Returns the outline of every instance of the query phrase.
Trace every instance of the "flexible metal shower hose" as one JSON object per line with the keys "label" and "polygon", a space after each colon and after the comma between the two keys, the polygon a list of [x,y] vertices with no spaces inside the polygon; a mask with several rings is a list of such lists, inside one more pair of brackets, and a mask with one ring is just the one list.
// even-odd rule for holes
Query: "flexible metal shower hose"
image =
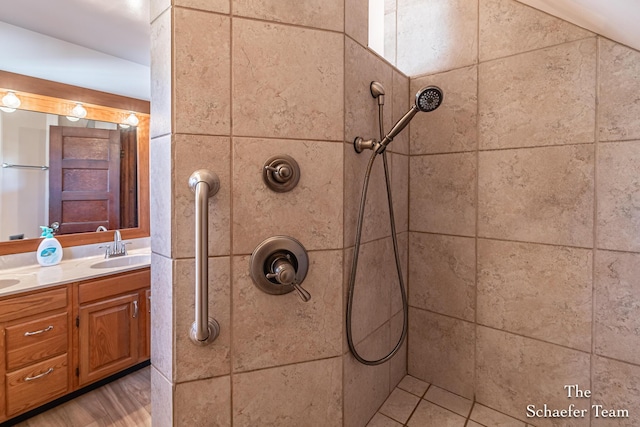
{"label": "flexible metal shower hose", "polygon": [[[350,350],[357,361],[363,364],[372,366],[382,364],[394,357],[400,349],[407,335],[408,319],[408,308],[397,241],[390,181],[388,164],[386,150],[382,152],[390,221],[392,239],[399,285],[402,298],[403,312],[403,326],[401,336],[394,348],[385,356],[381,358],[373,360],[366,359],[359,354],[355,347],[352,334],[352,317],[354,293],[356,276],[361,239],[365,205],[369,181],[373,166],[377,153],[373,150],[366,169],[361,197],[356,230],[356,237],[352,265],[349,280],[346,320],[347,332],[347,339]],[[383,106],[379,104],[379,117],[380,139],[382,140],[384,136],[383,125]]]}

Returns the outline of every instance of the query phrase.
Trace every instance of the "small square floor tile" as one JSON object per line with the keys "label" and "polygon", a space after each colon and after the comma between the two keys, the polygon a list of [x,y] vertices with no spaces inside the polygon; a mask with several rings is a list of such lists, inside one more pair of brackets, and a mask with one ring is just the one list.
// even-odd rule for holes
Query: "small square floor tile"
{"label": "small square floor tile", "polygon": [[402,427],[402,425],[396,421],[378,412],[374,416],[369,422],[366,427]]}
{"label": "small square floor tile", "polygon": [[396,387],[381,407],[379,412],[401,423],[405,424],[420,401],[420,398]]}
{"label": "small square floor tile", "polygon": [[408,392],[417,396],[422,397],[429,386],[429,383],[427,383],[409,375],[406,375],[398,385],[398,387]]}
{"label": "small square floor tile", "polygon": [[522,421],[516,419],[504,414],[487,407],[476,402],[471,413],[470,419],[483,425],[495,427],[526,427],[526,424]]}
{"label": "small square floor tile", "polygon": [[406,425],[409,427],[464,427],[466,419],[450,411],[427,401],[422,400]]}
{"label": "small square floor tile", "polygon": [[424,397],[424,399],[450,410],[464,417],[468,417],[472,407],[473,402],[470,400],[435,386],[431,386]]}

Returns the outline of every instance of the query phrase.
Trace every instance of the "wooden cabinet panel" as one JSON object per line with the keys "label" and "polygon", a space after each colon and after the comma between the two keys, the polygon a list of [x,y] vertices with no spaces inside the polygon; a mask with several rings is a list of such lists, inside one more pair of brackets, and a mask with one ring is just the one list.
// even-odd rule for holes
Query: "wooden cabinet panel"
{"label": "wooden cabinet panel", "polygon": [[145,302],[144,317],[145,321],[143,326],[143,330],[145,337],[143,341],[144,349],[141,359],[145,360],[150,358],[151,327],[151,290],[148,288],[145,292]]}
{"label": "wooden cabinet panel", "polygon": [[63,312],[57,314],[15,324],[5,327],[6,347],[6,358],[7,370],[12,370],[68,351],[68,312]]}
{"label": "wooden cabinet panel", "polygon": [[81,283],[78,286],[78,294],[79,304],[111,297],[115,295],[127,293],[138,290],[142,288],[146,288],[150,286],[150,269],[146,269],[135,271],[107,277]]}
{"label": "wooden cabinet panel", "polygon": [[79,309],[79,382],[81,386],[117,372],[138,362],[139,296],[137,292],[93,303],[81,305]]}
{"label": "wooden cabinet panel", "polygon": [[68,376],[67,353],[54,358],[32,365],[6,375],[6,412],[8,416],[12,416],[51,400],[68,392]]}
{"label": "wooden cabinet panel", "polygon": [[5,299],[0,302],[0,322],[10,321],[16,319],[38,314],[48,311],[67,307],[67,287],[44,291],[40,291],[28,295]]}

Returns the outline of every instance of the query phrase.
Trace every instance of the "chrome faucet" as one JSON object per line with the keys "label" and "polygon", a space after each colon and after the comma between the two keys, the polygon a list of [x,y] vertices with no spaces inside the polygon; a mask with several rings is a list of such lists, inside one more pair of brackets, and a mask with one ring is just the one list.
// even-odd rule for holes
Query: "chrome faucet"
{"label": "chrome faucet", "polygon": [[107,245],[99,246],[99,248],[105,248],[105,258],[108,258],[116,256],[126,256],[127,254],[126,245],[131,242],[122,242],[121,234],[119,230],[114,231],[114,237],[113,246]]}

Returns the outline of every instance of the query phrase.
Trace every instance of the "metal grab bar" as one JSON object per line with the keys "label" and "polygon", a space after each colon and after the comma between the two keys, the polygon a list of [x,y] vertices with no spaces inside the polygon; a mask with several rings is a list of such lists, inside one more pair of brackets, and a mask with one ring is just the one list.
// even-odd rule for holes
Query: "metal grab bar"
{"label": "metal grab bar", "polygon": [[214,341],[219,334],[220,326],[216,320],[208,317],[208,199],[217,193],[220,187],[220,181],[215,173],[202,169],[194,172],[189,179],[189,187],[195,194],[195,318],[190,331],[190,337],[193,342],[200,345],[205,345]]}
{"label": "metal grab bar", "polygon": [[2,168],[13,168],[32,169],[45,170],[45,171],[49,169],[49,166],[44,165],[40,166],[25,165],[11,164],[4,162],[6,163],[2,163]]}

